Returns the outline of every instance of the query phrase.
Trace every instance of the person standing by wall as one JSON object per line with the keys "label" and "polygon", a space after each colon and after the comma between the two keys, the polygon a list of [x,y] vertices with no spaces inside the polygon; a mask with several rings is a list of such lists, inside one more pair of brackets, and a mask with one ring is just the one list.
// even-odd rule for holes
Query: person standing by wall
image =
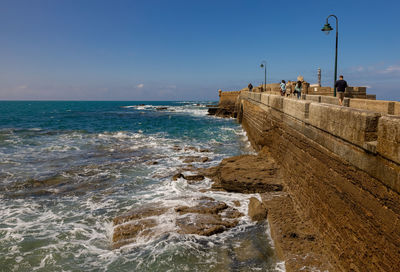
{"label": "person standing by wall", "polygon": [[281,96],[285,96],[286,92],[286,85],[285,80],[282,80],[280,84],[281,94]]}
{"label": "person standing by wall", "polygon": [[343,75],[340,75],[339,78],[340,79],[335,82],[335,88],[337,88],[337,93],[339,100],[339,105],[342,106],[343,106],[344,94],[345,90],[348,86],[346,81],[344,80],[343,79]]}
{"label": "person standing by wall", "polygon": [[249,83],[248,88],[250,92],[252,92],[253,86],[251,83]]}
{"label": "person standing by wall", "polygon": [[295,88],[295,89],[294,93],[296,94],[298,99],[302,98],[301,97],[302,83],[301,81],[297,81]]}

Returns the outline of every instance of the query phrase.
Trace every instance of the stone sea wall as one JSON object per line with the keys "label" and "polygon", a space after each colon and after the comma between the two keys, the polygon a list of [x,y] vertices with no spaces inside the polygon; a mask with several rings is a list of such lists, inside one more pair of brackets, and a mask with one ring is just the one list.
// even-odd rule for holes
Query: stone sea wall
{"label": "stone sea wall", "polygon": [[[335,105],[336,98],[328,98],[322,102],[322,97],[313,96],[300,100],[264,93],[254,93],[243,91],[236,95],[236,99],[230,98],[235,108],[235,115],[242,124],[256,150],[266,149],[280,166],[284,175],[284,186],[292,198],[294,208],[300,218],[311,223],[313,229],[323,242],[322,250],[334,271],[400,271],[400,116],[391,115],[387,113],[396,113],[396,102],[374,101],[370,104],[353,99],[347,100],[348,108]],[[278,240],[279,233],[273,233],[274,240]]]}

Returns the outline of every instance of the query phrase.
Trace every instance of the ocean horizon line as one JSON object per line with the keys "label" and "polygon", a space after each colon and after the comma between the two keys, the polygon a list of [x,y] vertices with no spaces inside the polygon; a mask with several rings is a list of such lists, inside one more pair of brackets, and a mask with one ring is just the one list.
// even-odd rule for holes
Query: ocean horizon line
{"label": "ocean horizon line", "polygon": [[61,100],[63,99],[58,100],[54,99],[54,100],[51,99],[47,100],[43,99],[37,100],[29,100],[31,99],[23,100],[16,99],[14,100],[4,100],[0,99],[0,102],[193,102],[204,101],[217,102],[218,100],[219,99],[213,100],[207,100],[209,99],[203,100],[188,100],[184,99],[180,100],[67,100]]}

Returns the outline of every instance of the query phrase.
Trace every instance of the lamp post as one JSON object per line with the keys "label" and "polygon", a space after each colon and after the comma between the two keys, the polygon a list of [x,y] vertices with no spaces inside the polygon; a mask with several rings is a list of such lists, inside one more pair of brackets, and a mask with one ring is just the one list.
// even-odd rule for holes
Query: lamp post
{"label": "lamp post", "polygon": [[264,68],[264,82],[263,91],[266,91],[266,61],[262,61],[261,65],[259,66],[262,68]]}
{"label": "lamp post", "polygon": [[336,98],[336,89],[335,85],[337,78],[337,64],[338,46],[338,20],[337,16],[333,15],[329,15],[326,19],[326,23],[322,29],[320,30],[323,31],[328,35],[331,30],[333,30],[333,29],[328,22],[328,20],[330,17],[334,17],[336,20],[336,42],[335,61],[335,65],[334,84],[334,95]]}

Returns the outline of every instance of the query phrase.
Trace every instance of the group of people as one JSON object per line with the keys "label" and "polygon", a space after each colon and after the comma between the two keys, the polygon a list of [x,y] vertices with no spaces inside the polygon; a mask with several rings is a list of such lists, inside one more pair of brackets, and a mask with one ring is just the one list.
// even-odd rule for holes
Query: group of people
{"label": "group of people", "polygon": [[[293,82],[289,81],[286,84],[285,80],[282,80],[280,84],[280,88],[281,96],[284,96],[289,97],[293,95],[299,99],[301,98],[302,88],[302,81],[297,81],[292,92]],[[335,83],[335,87],[337,90],[337,95],[339,99],[339,105],[343,106],[344,94],[345,90],[348,86],[346,81],[343,79],[343,75],[340,75],[338,80]],[[251,83],[248,86],[249,91],[252,91],[253,87]]]}
{"label": "group of people", "polygon": [[285,96],[288,97],[292,95],[292,94],[298,98],[296,99],[300,99],[301,97],[302,86],[302,82],[301,81],[297,81],[294,87],[293,93],[292,91],[293,83],[290,81],[289,80],[286,84],[285,80],[282,80],[280,84],[280,88],[281,96]]}

